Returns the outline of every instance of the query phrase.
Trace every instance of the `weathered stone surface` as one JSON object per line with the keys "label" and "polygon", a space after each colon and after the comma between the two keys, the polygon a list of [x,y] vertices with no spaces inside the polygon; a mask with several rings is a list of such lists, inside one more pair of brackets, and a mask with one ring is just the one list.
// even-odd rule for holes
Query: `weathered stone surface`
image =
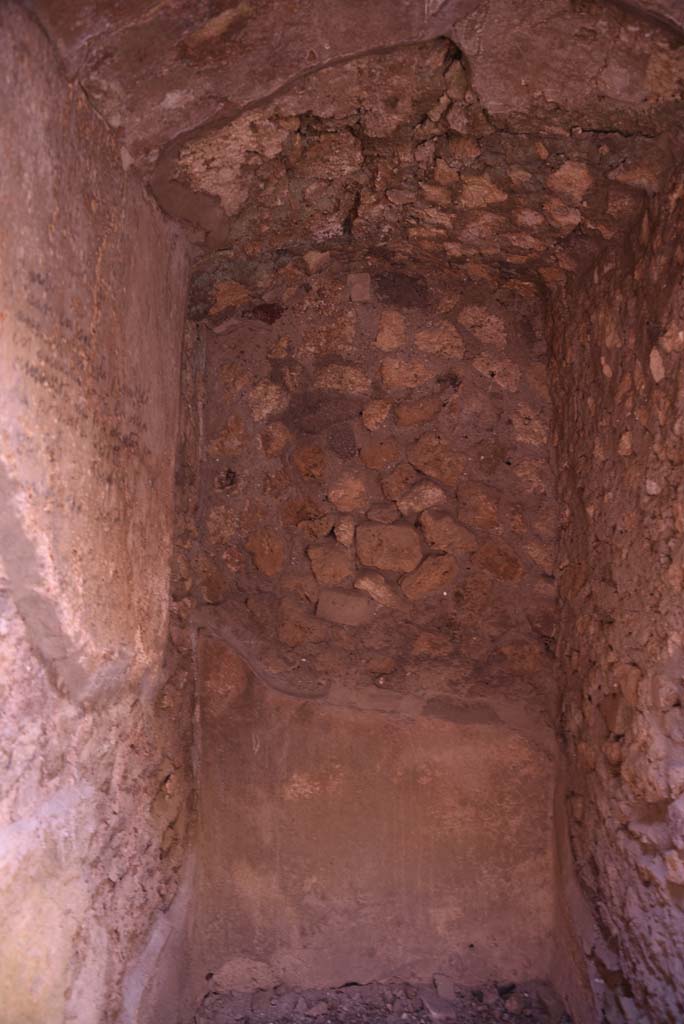
{"label": "weathered stone surface", "polygon": [[406,327],[404,318],[398,310],[390,309],[383,309],[377,334],[375,340],[375,346],[384,351],[392,351],[404,347],[406,340]]}
{"label": "weathered stone surface", "polygon": [[433,373],[428,365],[417,358],[401,357],[389,357],[382,361],[380,369],[381,378],[384,386],[391,390],[406,389],[413,389],[432,379]]}
{"label": "weathered stone surface", "polygon": [[383,426],[386,422],[391,409],[391,403],[383,399],[370,401],[364,409],[362,415],[364,426],[369,430],[373,431]]}
{"label": "weathered stone surface", "polygon": [[346,473],[329,488],[328,496],[331,502],[339,511],[346,512],[362,511],[368,508],[370,500],[364,478],[358,474]]}
{"label": "weathered stone surface", "polygon": [[316,379],[316,386],[325,390],[348,392],[356,394],[367,394],[369,390],[369,380],[363,371],[357,367],[344,365],[329,365],[319,372]]}
{"label": "weathered stone surface", "polygon": [[310,546],[307,550],[307,554],[310,560],[313,573],[317,581],[322,585],[336,585],[347,581],[353,573],[354,563],[348,547],[333,541],[330,541]]}
{"label": "weathered stone surface", "polygon": [[455,522],[453,518],[447,514],[439,512],[425,511],[420,517],[420,524],[426,540],[431,547],[456,555],[466,552],[474,552],[477,547],[477,540],[469,530]]}
{"label": "weathered stone surface", "polygon": [[408,451],[408,460],[415,468],[449,486],[455,486],[460,480],[464,464],[463,456],[456,452],[447,440],[438,434],[424,434]]}
{"label": "weathered stone surface", "polygon": [[420,482],[397,501],[397,506],[402,515],[408,519],[414,518],[422,511],[445,503],[447,499],[445,492],[431,481],[424,480]]}
{"label": "weathered stone surface", "polygon": [[277,575],[283,567],[286,555],[284,540],[278,531],[269,527],[262,527],[249,535],[245,544],[246,548],[252,555],[257,569],[265,575],[271,577]]}
{"label": "weathered stone surface", "polygon": [[395,408],[395,414],[398,424],[403,427],[408,427],[422,424],[435,418],[442,409],[442,399],[438,396],[429,396],[423,398],[415,399],[400,403]]}
{"label": "weathered stone surface", "polygon": [[395,437],[387,437],[370,439],[362,444],[360,451],[360,459],[368,468],[376,470],[384,469],[397,463],[402,457],[402,450]]}
{"label": "weathered stone surface", "polygon": [[386,497],[391,500],[396,500],[406,493],[414,482],[418,479],[418,475],[412,466],[407,463],[403,463],[385,477],[382,483],[382,488]]}
{"label": "weathered stone surface", "polygon": [[404,578],[401,582],[401,589],[409,600],[417,600],[449,587],[455,576],[457,569],[457,563],[451,555],[427,557],[417,570]]}
{"label": "weathered stone surface", "polygon": [[522,575],[522,567],[519,560],[511,550],[502,545],[492,542],[488,542],[477,549],[476,562],[489,572],[503,580],[518,580]]}
{"label": "weathered stone surface", "polygon": [[389,609],[401,609],[404,604],[401,595],[396,589],[389,585],[381,575],[377,574],[365,574],[357,579],[354,584],[355,588],[365,592],[374,600],[381,605]]}
{"label": "weathered stone surface", "polygon": [[403,525],[371,525],[363,524],[357,527],[356,536],[358,558],[363,565],[394,572],[410,572],[416,568],[422,557],[422,552],[419,535],[413,528]]}
{"label": "weathered stone surface", "polygon": [[316,610],[316,614],[321,618],[340,625],[351,626],[360,626],[372,616],[372,606],[365,594],[344,590],[325,589],[321,591]]}
{"label": "weathered stone surface", "polygon": [[464,344],[458,329],[448,322],[443,322],[431,327],[422,329],[416,333],[415,342],[417,348],[422,351],[437,355],[445,356],[460,360],[464,354]]}

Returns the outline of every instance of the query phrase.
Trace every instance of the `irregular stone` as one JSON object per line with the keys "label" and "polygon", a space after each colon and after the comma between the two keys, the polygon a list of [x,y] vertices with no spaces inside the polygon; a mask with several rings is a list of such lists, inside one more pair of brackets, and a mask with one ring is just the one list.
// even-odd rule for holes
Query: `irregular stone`
{"label": "irregular stone", "polygon": [[507,334],[503,320],[498,316],[488,311],[484,306],[470,305],[463,308],[460,312],[458,318],[465,328],[469,330],[483,343],[500,350],[506,347],[507,341]]}
{"label": "irregular stone", "polygon": [[228,419],[225,426],[220,432],[209,444],[207,450],[211,456],[221,456],[239,451],[244,443],[246,434],[244,422],[238,414],[233,414]]}
{"label": "irregular stone", "polygon": [[397,356],[387,358],[381,363],[380,372],[383,383],[388,389],[412,389],[428,382],[433,378],[433,372],[429,366],[417,359]]}
{"label": "irregular stone", "polygon": [[247,401],[254,419],[259,422],[273,415],[278,415],[285,411],[289,403],[289,395],[281,386],[270,381],[263,381],[254,385],[248,395]]}
{"label": "irregular stone", "polygon": [[370,438],[362,443],[360,454],[361,461],[370,469],[380,470],[397,463],[402,456],[402,450],[396,439],[391,436],[382,438]]}
{"label": "irregular stone", "polygon": [[237,307],[249,301],[250,294],[247,288],[238,282],[231,280],[224,280],[217,283],[214,294],[214,302],[209,311],[211,316],[216,316],[228,308]]}
{"label": "irregular stone", "polygon": [[399,311],[385,308],[382,312],[378,332],[375,339],[375,346],[384,351],[392,351],[402,347],[406,341],[405,319]]}
{"label": "irregular stone", "polygon": [[348,275],[347,281],[350,297],[353,302],[365,303],[370,302],[372,298],[371,287],[371,279],[369,273],[364,272],[360,273],[353,273]]}
{"label": "irregular stone", "polygon": [[665,376],[665,368],[662,356],[659,350],[654,346],[649,353],[649,366],[652,378],[657,383],[661,383]]}
{"label": "irregular stone", "polygon": [[453,324],[445,322],[429,327],[417,332],[415,340],[416,347],[420,350],[433,354],[462,360],[464,353],[464,343],[459,331]]}
{"label": "irregular stone", "polygon": [[351,547],[354,543],[355,527],[354,520],[345,516],[334,526],[334,533],[337,541],[347,547]]}
{"label": "irregular stone", "polygon": [[405,495],[397,501],[397,506],[402,515],[407,518],[414,518],[424,510],[446,502],[447,497],[443,490],[431,481],[425,480],[419,483]]}
{"label": "irregular stone", "polygon": [[481,373],[489,378],[505,391],[514,392],[518,390],[520,379],[520,371],[518,367],[508,360],[486,354],[480,354],[473,362],[473,366]]}
{"label": "irregular stone", "polygon": [[477,547],[477,541],[473,534],[464,527],[455,522],[453,518],[445,513],[426,511],[420,516],[420,524],[427,542],[432,548],[457,555],[474,551]]}
{"label": "irregular stone", "polygon": [[309,273],[314,274],[323,269],[330,261],[330,253],[313,250],[304,254],[303,258]]}
{"label": "irregular stone", "polygon": [[296,647],[311,643],[322,643],[329,637],[329,630],[327,626],[313,615],[307,605],[295,597],[284,597],[280,604],[280,621],[277,632],[279,640],[288,647]]}
{"label": "irregular stone", "polygon": [[391,404],[387,400],[379,399],[369,402],[362,412],[362,418],[364,426],[372,432],[385,424],[391,408]]}
{"label": "irregular stone", "polygon": [[330,532],[334,524],[333,517],[327,508],[320,503],[310,498],[300,498],[284,503],[281,514],[283,522],[288,525],[294,525],[307,536],[313,539],[325,536]]}
{"label": "irregular stone", "polygon": [[370,506],[370,499],[364,479],[360,475],[349,472],[343,475],[330,487],[328,494],[330,502],[341,512],[365,511]]}
{"label": "irregular stone", "polygon": [[388,655],[373,655],[367,659],[367,666],[370,672],[377,674],[384,674],[391,673],[397,667],[397,663],[395,659]]}
{"label": "irregular stone", "polygon": [[419,479],[418,474],[412,466],[408,463],[404,463],[395,468],[382,482],[382,490],[386,497],[391,500],[395,500],[405,494],[414,482]]}
{"label": "irregular stone", "polygon": [[368,597],[364,594],[351,591],[331,589],[321,590],[316,612],[318,617],[337,624],[351,626],[359,626],[366,622],[372,617],[373,607]]}
{"label": "irregular stone", "polygon": [[319,593],[319,587],[312,573],[307,571],[302,573],[295,573],[284,575],[280,581],[282,589],[293,593],[300,597],[305,598],[309,603],[313,604],[317,601]]}
{"label": "irregular stone", "polygon": [[453,556],[448,554],[426,558],[416,571],[405,577],[401,582],[400,587],[409,600],[418,600],[438,591],[444,591],[451,583],[457,572],[457,564]]}
{"label": "irregular stone", "polygon": [[394,522],[400,518],[400,514],[397,508],[394,504],[372,506],[367,513],[367,517],[372,521],[386,524]]}
{"label": "irregular stone", "polygon": [[389,609],[400,609],[404,607],[404,602],[400,593],[391,586],[383,577],[378,574],[368,574],[360,577],[354,582],[354,587],[365,592],[376,602]]}
{"label": "irregular stone", "polygon": [[275,529],[268,527],[263,527],[251,533],[247,539],[245,546],[252,555],[255,564],[258,570],[265,575],[271,577],[277,575],[282,569],[285,559],[285,546],[283,538]]}
{"label": "irregular stone", "polygon": [[498,505],[492,494],[486,492],[482,487],[472,483],[465,483],[458,486],[458,504],[459,518],[469,525],[486,530],[491,529],[498,524]]}
{"label": "irregular stone", "polygon": [[383,570],[397,572],[411,572],[422,560],[422,551],[419,534],[411,527],[403,525],[372,525],[362,524],[357,527],[356,535],[358,559],[362,564]]}
{"label": "irregular stone", "polygon": [[408,460],[416,468],[427,475],[433,477],[450,486],[455,486],[461,476],[464,464],[463,456],[455,452],[447,441],[436,433],[423,435],[408,451]]}
{"label": "irregular stone", "polygon": [[[454,651],[453,645],[446,636],[436,633],[426,633],[419,634],[414,641],[411,650],[412,655],[418,657],[441,658],[450,657]],[[453,980],[449,979],[451,986],[451,993],[453,996]],[[445,997],[449,997],[448,993],[440,992]]]}
{"label": "irregular stone", "polygon": [[298,448],[293,454],[293,460],[298,470],[303,477],[314,479],[320,479],[323,475],[325,468],[325,453],[318,445],[308,445]]}
{"label": "irregular stone", "polygon": [[505,202],[508,198],[507,193],[498,188],[487,176],[472,176],[464,179],[463,186],[460,197],[461,204],[467,208],[477,208]]}
{"label": "irregular stone", "polygon": [[352,576],[354,568],[354,562],[349,549],[334,541],[330,540],[308,547],[307,552],[314,575],[319,584],[333,586],[345,582]]}
{"label": "irregular stone", "polygon": [[403,427],[418,425],[429,421],[439,414],[443,405],[441,397],[437,396],[431,396],[423,398],[412,399],[395,406],[395,416],[399,425]]}
{"label": "irregular stone", "polygon": [[592,185],[592,177],[586,165],[575,161],[565,161],[560,168],[548,176],[547,185],[553,191],[569,197],[575,202],[580,202]]}
{"label": "irregular stone", "polygon": [[342,364],[331,364],[318,371],[314,382],[319,389],[365,395],[370,392],[370,385],[367,375],[358,367]]}
{"label": "irregular stone", "polygon": [[523,570],[519,560],[511,550],[503,545],[492,542],[488,542],[477,549],[476,562],[483,568],[501,580],[515,581],[521,578]]}
{"label": "irregular stone", "polygon": [[292,435],[283,423],[276,421],[265,427],[260,436],[260,442],[263,450],[267,457],[275,457],[279,455],[291,440]]}
{"label": "irregular stone", "polygon": [[546,444],[548,439],[548,430],[546,424],[532,408],[526,405],[522,405],[512,412],[512,421],[516,440],[522,443],[537,446],[542,446]]}

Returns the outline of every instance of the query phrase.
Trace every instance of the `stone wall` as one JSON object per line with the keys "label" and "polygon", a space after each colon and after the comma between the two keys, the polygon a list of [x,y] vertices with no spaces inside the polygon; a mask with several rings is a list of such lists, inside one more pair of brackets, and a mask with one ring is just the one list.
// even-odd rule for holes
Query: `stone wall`
{"label": "stone wall", "polygon": [[[684,214],[681,185],[649,198],[638,228],[589,275],[569,280],[557,291],[549,316],[553,339],[552,387],[556,408],[556,440],[561,495],[560,610],[560,652],[565,688],[562,721],[567,757],[567,815],[571,847],[585,899],[584,919],[575,921],[594,987],[594,1014],[610,1022],[649,1020],[675,1023],[684,1015],[681,974],[684,951],[684,790],[682,676],[684,666],[682,594],[684,510],[682,476],[684,305],[681,232]],[[595,925],[586,918],[586,905],[595,909]]]}
{"label": "stone wall", "polygon": [[4,242],[0,276],[0,546],[3,643],[0,652],[2,795],[0,803],[0,899],[3,921],[0,961],[0,1015],[11,1024],[102,1024],[115,1019],[121,1009],[121,981],[127,963],[143,942],[154,914],[169,906],[176,888],[187,815],[187,728],[182,681],[164,661],[169,609],[168,592],[172,537],[174,453],[178,422],[180,345],[186,285],[186,250],[178,233],[164,221],[134,176],[123,170],[118,144],[77,87],[66,86],[48,41],[22,10],[10,2],[1,8],[3,116],[0,126],[0,235]]}
{"label": "stone wall", "polygon": [[[206,350],[205,437],[196,589],[205,663],[200,666],[201,729],[196,978],[251,988],[264,977],[319,984],[448,966],[462,977],[529,976],[546,972],[551,908],[550,818],[554,763],[551,723],[556,703],[553,656],[555,509],[546,450],[548,409],[544,357],[531,291],[416,264],[410,274],[374,258],[348,259],[319,250],[271,262],[212,261],[194,279],[190,314],[202,319]],[[388,889],[405,903],[386,915]],[[394,880],[378,888],[378,865]],[[451,846],[460,828],[469,841]]]}

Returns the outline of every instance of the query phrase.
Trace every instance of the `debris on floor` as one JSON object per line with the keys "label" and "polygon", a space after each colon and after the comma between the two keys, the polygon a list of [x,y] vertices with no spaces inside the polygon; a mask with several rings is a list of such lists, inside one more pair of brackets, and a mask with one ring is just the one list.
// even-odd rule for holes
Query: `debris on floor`
{"label": "debris on floor", "polygon": [[194,1019],[194,1024],[475,1024],[573,1024],[558,996],[548,984],[536,981],[523,984],[501,983],[471,989],[458,986],[447,974],[434,975],[432,986],[395,981],[360,984],[351,983],[335,989],[290,990],[283,985],[250,993],[240,992],[208,993]]}

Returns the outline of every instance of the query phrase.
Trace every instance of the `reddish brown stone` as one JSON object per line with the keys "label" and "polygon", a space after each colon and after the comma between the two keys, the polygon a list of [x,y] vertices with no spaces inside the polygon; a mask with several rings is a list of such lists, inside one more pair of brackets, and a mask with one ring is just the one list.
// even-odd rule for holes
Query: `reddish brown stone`
{"label": "reddish brown stone", "polygon": [[439,591],[449,588],[457,572],[457,564],[452,555],[445,555],[426,558],[416,571],[405,577],[401,582],[401,589],[409,600],[417,600]]}
{"label": "reddish brown stone", "polygon": [[441,512],[425,511],[420,518],[420,524],[427,542],[433,548],[457,555],[474,551],[477,547],[477,542],[472,533],[462,526],[456,523],[450,515]]}
{"label": "reddish brown stone", "polygon": [[452,656],[454,652],[454,646],[447,637],[439,633],[426,632],[418,635],[414,641],[411,650],[412,655],[419,657],[438,658],[446,658]]}
{"label": "reddish brown stone", "polygon": [[373,506],[367,511],[367,516],[371,521],[388,524],[392,523],[401,518],[400,512],[394,504],[386,504]]}
{"label": "reddish brown stone", "polygon": [[329,489],[328,496],[334,507],[343,512],[363,511],[368,508],[371,499],[368,493],[365,481],[361,475],[350,472],[341,476]]}
{"label": "reddish brown stone", "polygon": [[479,565],[501,580],[514,581],[520,579],[523,571],[520,562],[513,552],[504,545],[492,542],[488,542],[477,549],[476,560]]}
{"label": "reddish brown stone", "polygon": [[344,517],[335,524],[334,533],[337,541],[347,547],[351,547],[354,543],[355,527],[354,520],[348,517]]}
{"label": "reddish brown stone", "polygon": [[291,439],[291,434],[282,422],[274,422],[265,427],[260,436],[261,443],[264,453],[269,457],[274,457],[280,454]]}
{"label": "reddish brown stone", "polygon": [[464,354],[464,344],[459,330],[450,323],[446,321],[423,329],[417,332],[415,342],[417,348],[422,351],[455,359],[461,359]]}
{"label": "reddish brown stone", "polygon": [[353,573],[354,563],[349,549],[332,540],[308,547],[307,554],[311,563],[313,573],[319,584],[326,586],[334,586],[348,580]]}
{"label": "reddish brown stone", "polygon": [[434,433],[424,435],[408,450],[408,459],[411,464],[422,472],[450,486],[456,486],[461,476],[464,464],[463,456],[457,453],[449,442],[439,434]]}
{"label": "reddish brown stone", "polygon": [[383,351],[391,351],[402,347],[405,343],[406,339],[404,318],[398,310],[386,309],[382,312],[379,329],[375,341],[375,345]]}
{"label": "reddish brown stone", "polygon": [[258,570],[265,575],[271,577],[277,575],[282,569],[285,559],[285,545],[282,535],[272,528],[262,527],[249,535],[245,546],[252,555],[255,564]]}
{"label": "reddish brown stone", "polygon": [[303,477],[317,479],[323,476],[325,468],[325,454],[323,450],[316,445],[309,445],[297,449],[293,455],[293,460],[298,470]]}
{"label": "reddish brown stone", "polygon": [[407,518],[415,518],[421,511],[446,503],[447,497],[443,490],[431,481],[425,480],[415,485],[410,491],[397,501],[397,506],[402,515]]}
{"label": "reddish brown stone", "polygon": [[358,626],[368,621],[373,616],[373,607],[368,597],[364,594],[351,591],[332,589],[321,590],[316,612],[318,617],[339,625]]}
{"label": "reddish brown stone", "polygon": [[419,563],[422,557],[422,552],[419,535],[412,527],[401,525],[373,525],[361,524],[356,530],[357,551],[360,562],[364,565],[395,572],[411,572]]}
{"label": "reddish brown stone", "polygon": [[316,386],[322,389],[363,395],[368,393],[370,389],[369,381],[364,371],[356,366],[340,365],[328,365],[320,370],[316,377]]}
{"label": "reddish brown stone", "polygon": [[378,399],[370,402],[365,407],[362,414],[363,423],[368,430],[372,431],[377,429],[385,424],[391,408],[390,402],[382,399]]}
{"label": "reddish brown stone", "polygon": [[395,500],[407,492],[413,483],[418,479],[418,475],[413,467],[407,463],[403,463],[390,473],[382,482],[382,490],[386,497],[391,500]]}
{"label": "reddish brown stone", "polygon": [[399,426],[413,426],[428,422],[438,415],[442,408],[442,399],[438,396],[430,396],[422,398],[409,400],[396,406],[394,411]]}
{"label": "reddish brown stone", "polygon": [[284,597],[280,604],[280,622],[278,628],[278,636],[281,642],[290,647],[296,647],[311,643],[320,643],[326,640],[328,636],[328,627],[314,616],[306,605],[299,599],[292,597]]}
{"label": "reddish brown stone", "polygon": [[433,379],[433,372],[429,366],[419,359],[406,357],[387,357],[382,363],[380,368],[381,378],[386,388],[394,390],[412,389]]}
{"label": "reddish brown stone", "polygon": [[361,460],[367,467],[377,470],[383,469],[398,462],[402,456],[401,447],[393,437],[370,438],[362,444],[360,454]]}
{"label": "reddish brown stone", "polygon": [[394,588],[379,574],[372,573],[360,576],[354,583],[354,587],[368,594],[371,598],[384,607],[390,609],[400,609],[405,605],[400,592]]}
{"label": "reddish brown stone", "polygon": [[459,486],[457,494],[459,518],[469,526],[474,526],[480,529],[487,530],[496,527],[499,518],[497,501],[492,493],[486,491],[476,484],[464,483]]}

